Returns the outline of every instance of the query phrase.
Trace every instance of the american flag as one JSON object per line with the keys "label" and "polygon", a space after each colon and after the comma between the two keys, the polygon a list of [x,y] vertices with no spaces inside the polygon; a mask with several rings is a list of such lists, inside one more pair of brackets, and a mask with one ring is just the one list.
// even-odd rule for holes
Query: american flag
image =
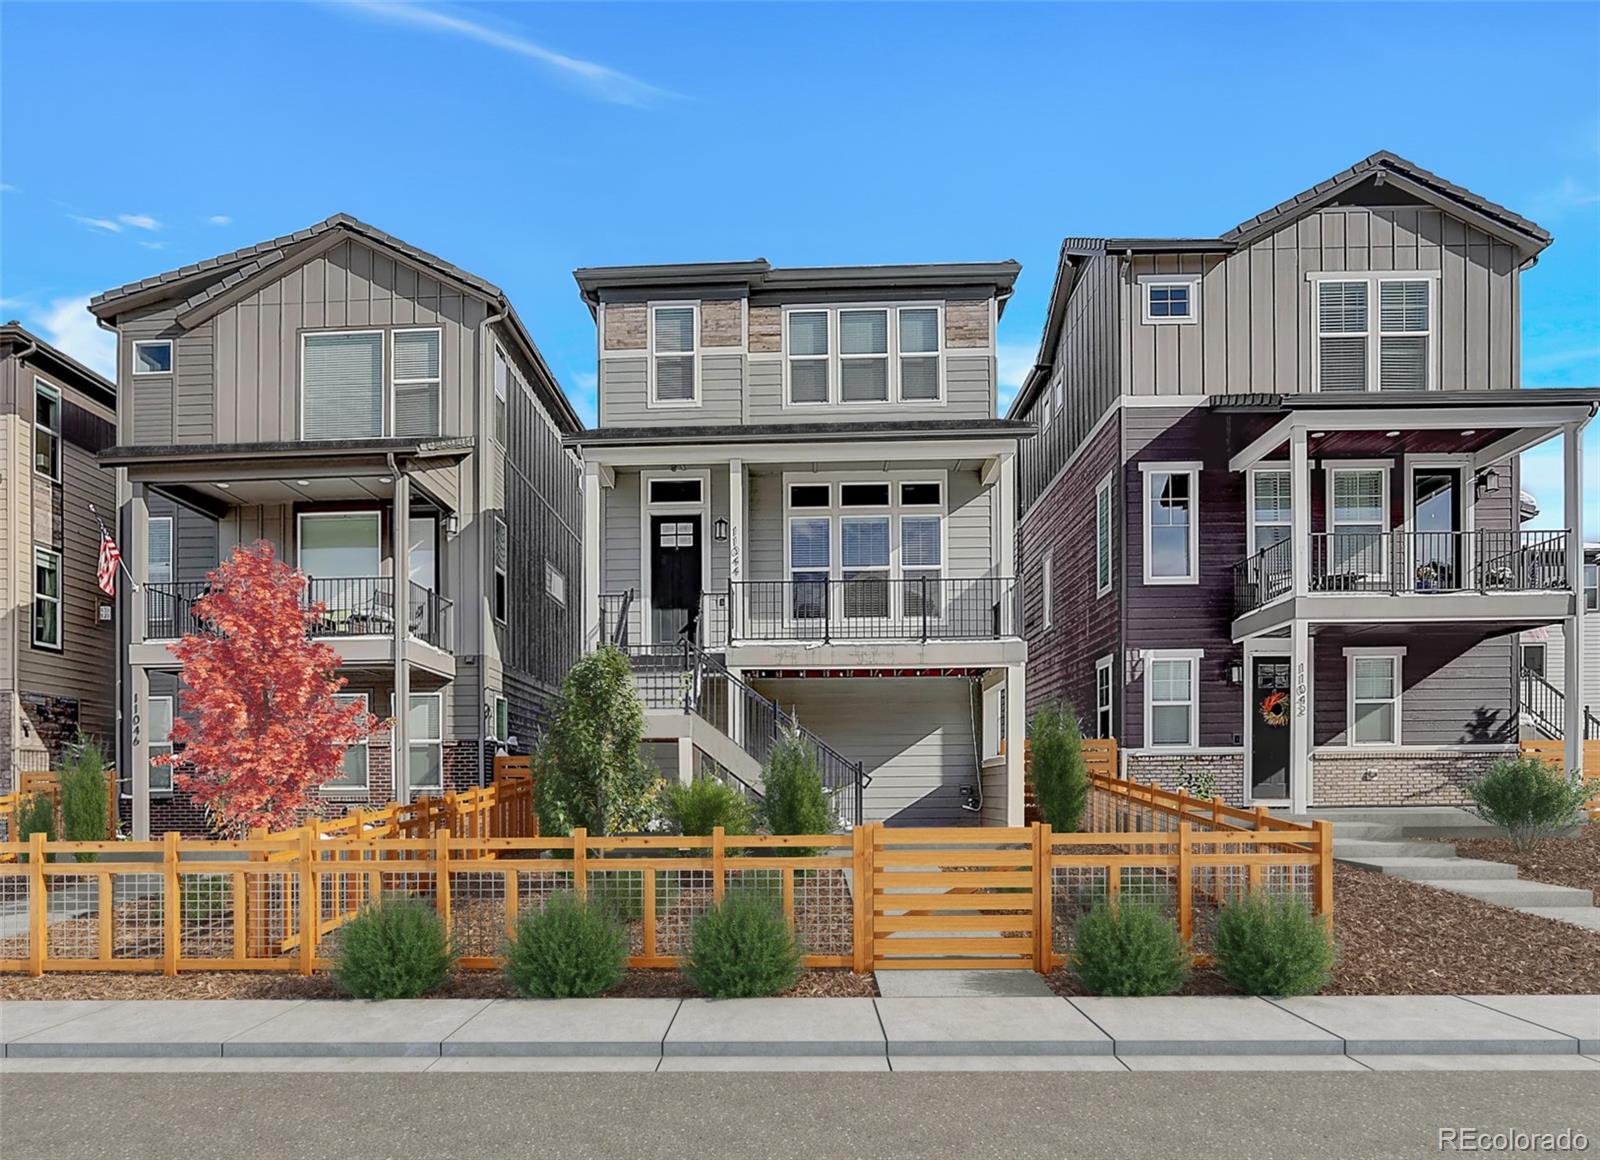
{"label": "american flag", "polygon": [[101,590],[109,596],[115,596],[115,582],[117,570],[121,562],[121,552],[107,529],[102,528],[102,535],[99,553],[97,573],[98,584]]}

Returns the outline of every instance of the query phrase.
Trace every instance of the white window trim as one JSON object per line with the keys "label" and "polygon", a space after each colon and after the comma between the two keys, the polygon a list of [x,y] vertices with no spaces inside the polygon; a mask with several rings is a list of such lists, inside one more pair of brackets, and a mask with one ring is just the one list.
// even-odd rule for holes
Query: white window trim
{"label": "white window trim", "polygon": [[[1324,500],[1324,532],[1329,537],[1339,532],[1341,526],[1356,526],[1347,521],[1342,525],[1336,518],[1336,477],[1341,474],[1355,474],[1378,471],[1381,483],[1381,496],[1380,565],[1382,572],[1362,574],[1369,579],[1389,575],[1392,522],[1390,479],[1394,463],[1386,460],[1330,460],[1325,463]],[[1326,573],[1331,566],[1331,539],[1324,548],[1321,566]]]}
{"label": "white window trim", "polygon": [[147,530],[146,543],[146,553],[148,558],[146,562],[147,582],[158,583],[171,583],[175,577],[175,558],[176,552],[174,518],[170,516],[150,516],[147,521],[150,528],[162,523],[167,526],[167,538],[166,577],[163,581],[156,579],[153,574],[156,557],[148,550],[151,541]]}
{"label": "white window trim", "polygon": [[[170,376],[175,374],[175,353],[173,341],[165,339],[155,340],[134,340],[131,345],[131,374],[136,377],[159,376]],[[140,370],[139,358],[140,348],[166,346],[168,353],[168,370],[150,371]]]}
{"label": "white window trim", "polygon": [[[1428,390],[1439,389],[1439,364],[1441,343],[1439,333],[1439,293],[1441,272],[1437,270],[1375,272],[1349,271],[1312,271],[1305,276],[1313,284],[1310,299],[1312,314],[1312,392],[1321,392],[1320,340],[1324,335],[1320,328],[1319,296],[1321,282],[1363,282],[1368,284],[1366,329],[1363,333],[1367,339],[1366,392],[1380,392],[1381,349],[1381,283],[1400,281],[1429,281],[1428,350],[1426,364]],[[1388,333],[1392,336],[1402,336],[1419,332],[1397,331]],[[1357,332],[1332,332],[1355,338]]]}
{"label": "white window trim", "polygon": [[[652,516],[658,514],[696,514],[700,516],[699,542],[701,550],[702,588],[710,584],[712,577],[710,517],[711,473],[709,468],[684,471],[658,470],[641,472],[640,569],[640,625],[641,643],[654,644],[652,634],[653,608],[651,554],[652,546]],[[656,479],[682,480],[688,478],[699,479],[701,489],[699,502],[658,502],[651,499],[651,484]]]}
{"label": "white window trim", "polygon": [[1248,470],[1246,504],[1247,510],[1247,555],[1254,556],[1261,548],[1258,539],[1258,526],[1290,528],[1290,540],[1293,535],[1292,531],[1293,523],[1292,508],[1288,522],[1270,521],[1263,525],[1258,521],[1256,513],[1256,477],[1261,474],[1275,474],[1290,475],[1291,498],[1293,494],[1293,482],[1290,464],[1280,461],[1265,461]]}
{"label": "white window trim", "polygon": [[[29,447],[29,457],[34,463],[33,473],[59,483],[63,479],[64,444],[62,426],[64,402],[62,392],[58,387],[41,378],[35,377],[34,382],[33,416],[34,446]],[[36,449],[37,435],[40,430],[50,434],[54,441],[54,453],[51,473],[38,471]],[[41,394],[54,399],[57,426],[53,429],[38,422],[37,414],[38,398]]]}
{"label": "white window trim", "polygon": [[[31,645],[36,648],[59,653],[64,651],[65,626],[64,621],[64,602],[65,582],[63,553],[47,548],[35,547],[33,555],[32,598],[28,608]],[[55,614],[56,639],[52,642],[40,639],[35,608],[40,601],[55,604]],[[53,561],[56,580],[57,596],[45,596],[40,594],[37,579],[38,570],[42,560]]]}
{"label": "white window trim", "polygon": [[[1200,300],[1200,286],[1202,277],[1201,273],[1177,274],[1154,273],[1139,275],[1142,321],[1150,325],[1189,325],[1198,322]],[[1189,313],[1184,316],[1152,316],[1151,311],[1151,291],[1153,287],[1184,286],[1188,288]]]}
{"label": "white window trim", "polygon": [[[486,692],[485,715],[485,739],[503,743],[509,739],[509,701],[503,693],[490,690]],[[503,709],[506,720],[506,727],[503,731],[499,724]]]}
{"label": "white window trim", "polygon": [[[1403,662],[1407,649],[1402,646],[1353,646],[1342,649],[1346,660],[1346,705],[1345,744],[1347,748],[1374,749],[1393,749],[1402,747],[1403,707]],[[1394,695],[1390,700],[1393,706],[1394,735],[1392,741],[1370,742],[1358,742],[1354,739],[1355,705],[1355,661],[1364,658],[1389,658],[1393,663]]]}
{"label": "white window trim", "polygon": [[[835,379],[833,361],[835,350],[835,323],[831,311],[823,307],[784,307],[780,317],[783,375],[783,406],[803,409],[829,406],[834,401]],[[827,350],[821,355],[796,355],[789,350],[790,319],[793,314],[822,314],[827,338]],[[792,386],[791,365],[794,360],[805,362],[822,362],[825,372],[825,391],[822,400],[796,401],[791,396]]]}
{"label": "white window trim", "polygon": [[[1109,738],[1114,735],[1116,693],[1114,676],[1115,654],[1107,654],[1095,661],[1095,727],[1097,736]],[[1102,705],[1100,701],[1102,672],[1105,674],[1106,703]],[[1101,719],[1103,713],[1105,718],[1105,724],[1102,728]]]}
{"label": "white window trim", "polygon": [[1538,650],[1541,662],[1539,668],[1539,674],[1548,681],[1549,675],[1549,665],[1548,641],[1521,641],[1519,645],[1519,666],[1524,669],[1531,668],[1526,661],[1530,650]]}
{"label": "white window trim", "polygon": [[[299,338],[299,369],[297,389],[298,424],[300,439],[311,441],[328,437],[307,435],[305,427],[306,410],[304,394],[305,388],[305,357],[308,338],[347,335],[376,335],[380,337],[380,383],[386,402],[392,402],[388,397],[387,381],[389,372],[388,345],[383,328],[320,328],[301,331]],[[391,418],[387,412],[380,415],[379,436],[386,436],[391,428]]]}
{"label": "white window trim", "polygon": [[[1584,611],[1595,611],[1600,608],[1600,564],[1585,562],[1582,575],[1583,583],[1583,600],[1582,607]],[[1596,601],[1591,604],[1590,593],[1596,593]],[[1596,582],[1591,584],[1591,576]]]}
{"label": "white window trim", "polygon": [[[1199,749],[1199,729],[1200,685],[1199,662],[1204,656],[1204,649],[1170,649],[1166,650],[1146,650],[1143,657],[1144,669],[1143,692],[1144,714],[1144,748],[1168,752],[1181,752]],[[1157,743],[1153,737],[1153,665],[1159,661],[1187,661],[1190,670],[1189,741],[1181,744]],[[1165,704],[1179,704],[1182,702],[1161,702]]]}
{"label": "white window trim", "polygon": [[[346,750],[358,747],[362,750],[363,776],[360,784],[349,783],[341,784],[324,783],[319,787],[319,792],[332,795],[345,794],[364,794],[370,791],[371,774],[370,757],[370,739],[367,735],[346,745]],[[355,701],[363,703],[370,714],[371,710],[370,694],[365,692],[341,693],[334,694],[334,700],[342,705]]]}
{"label": "white window trim", "polygon": [[[841,407],[886,407],[896,403],[897,354],[896,312],[891,306],[877,304],[841,306],[832,315],[835,339],[833,344],[835,364],[837,371],[837,404]],[[881,353],[860,353],[846,354],[842,349],[842,317],[843,313],[879,313],[885,317],[885,350]],[[866,399],[848,400],[843,397],[843,372],[846,362],[866,362],[882,361],[885,369],[884,396],[880,399]]]}
{"label": "white window trim", "polygon": [[[1115,538],[1113,522],[1115,472],[1107,472],[1095,491],[1095,558],[1097,599],[1111,593],[1115,580]],[[1100,578],[1103,569],[1105,577],[1103,584]],[[1104,556],[1102,570],[1102,543]]]}
{"label": "white window trim", "polygon": [[1053,551],[1046,553],[1041,564],[1041,609],[1042,629],[1047,631],[1053,627]]}
{"label": "white window trim", "polygon": [[[942,303],[902,304],[893,309],[894,328],[891,341],[895,352],[890,379],[891,398],[896,404],[907,403],[914,405],[944,406],[946,394],[945,376],[944,311]],[[932,352],[905,352],[901,346],[901,317],[906,311],[930,309],[935,312],[935,346]],[[903,361],[908,358],[933,361],[936,373],[936,395],[932,398],[907,400],[902,397],[903,381]]]}
{"label": "white window trim", "polygon": [[[509,584],[509,557],[510,553],[509,528],[504,518],[497,515],[492,517],[491,538],[490,542],[492,579],[503,579],[505,588],[505,599],[503,607],[494,608],[494,592],[492,587],[490,593],[491,614],[496,623],[508,624],[510,599]],[[505,565],[501,564],[495,551],[495,542],[497,538],[503,538],[507,548]],[[500,537],[494,536],[497,529]]]}
{"label": "white window trim", "polygon": [[[159,740],[152,736],[146,737],[147,761],[159,756],[169,755],[174,752],[170,731],[167,736]],[[150,711],[157,701],[168,704],[168,716],[170,720],[176,721],[176,698],[170,695],[155,695],[147,697],[146,720],[154,716]],[[149,790],[151,796],[170,797],[173,793],[172,779],[173,767],[165,765],[167,784],[161,787],[150,785]]]}
{"label": "white window trim", "polygon": [[[503,386],[491,365],[491,377],[492,391],[489,422],[490,434],[492,442],[503,449],[509,436],[509,392],[510,383],[515,376],[514,364],[502,346],[496,342],[494,349],[495,355],[506,369],[506,381]],[[497,430],[496,411],[501,407],[505,408],[506,420],[503,431]]]}
{"label": "white window trim", "polygon": [[[394,424],[393,417],[397,414],[396,401],[399,388],[403,386],[418,386],[432,384],[437,388],[436,397],[435,426],[440,437],[444,434],[443,421],[444,402],[443,397],[443,374],[445,355],[442,327],[432,326],[409,326],[392,328],[389,333],[388,366],[389,374],[387,407],[389,418],[387,426],[392,430]],[[397,339],[399,335],[431,332],[439,335],[439,373],[435,378],[419,379],[401,379],[394,373],[399,364],[394,352]],[[510,364],[508,360],[507,368],[509,376]]]}
{"label": "white window trim", "polygon": [[[780,329],[781,352],[777,356],[782,362],[782,407],[802,410],[828,406],[860,408],[911,406],[944,407],[948,404],[946,359],[950,351],[945,342],[946,303],[942,300],[880,301],[828,303],[793,303],[782,307]],[[880,311],[888,314],[886,354],[845,355],[841,353],[840,332],[840,314],[853,311]],[[842,361],[887,358],[887,394],[884,400],[842,400]],[[823,313],[827,316],[828,352],[826,356],[793,356],[789,350],[789,316],[795,313]],[[790,359],[820,360],[825,357],[828,364],[826,399],[820,402],[791,402]],[[935,310],[936,318],[936,352],[911,352],[902,356],[900,340],[900,317],[902,310]],[[938,394],[934,399],[902,399],[901,357],[936,359]]]}
{"label": "white window trim", "polygon": [[[394,783],[397,790],[403,777],[407,791],[436,789],[443,793],[444,774],[443,765],[443,736],[445,725],[442,691],[427,692],[410,692],[410,699],[431,698],[440,704],[438,717],[440,733],[438,737],[420,738],[414,735],[408,736],[408,750],[424,745],[438,747],[440,754],[440,783],[436,786],[419,785],[410,782],[409,751],[405,756],[405,767],[402,771],[395,749],[395,730],[390,731],[391,766]],[[390,692],[391,716],[395,707],[395,697],[394,692]]]}
{"label": "white window trim", "polygon": [[[1142,567],[1144,584],[1162,586],[1199,585],[1199,479],[1203,465],[1199,461],[1141,462],[1143,497],[1142,511],[1143,553]],[[1186,474],[1190,477],[1189,496],[1188,551],[1189,572],[1182,576],[1157,576],[1152,573],[1152,483],[1157,474]]]}
{"label": "white window trim", "polygon": [[[700,302],[696,300],[662,300],[647,302],[647,407],[654,409],[690,409],[702,406],[702,354],[700,338]],[[667,357],[692,357],[693,398],[686,400],[661,400],[657,398],[657,382],[656,361],[658,354]],[[656,333],[656,312],[660,309],[678,309],[689,308],[692,312],[691,336],[693,348],[689,351],[670,351],[658,352],[655,347]]]}
{"label": "white window trim", "polygon": [[[545,563],[545,584],[547,596],[559,606],[563,608],[567,606],[566,587],[566,579],[565,574],[547,559]],[[559,582],[552,584],[552,578]]]}
{"label": "white window trim", "polygon": [[983,688],[982,748],[984,761],[996,759],[1003,756],[1006,730],[1003,726],[1008,693],[1004,682],[998,682]]}

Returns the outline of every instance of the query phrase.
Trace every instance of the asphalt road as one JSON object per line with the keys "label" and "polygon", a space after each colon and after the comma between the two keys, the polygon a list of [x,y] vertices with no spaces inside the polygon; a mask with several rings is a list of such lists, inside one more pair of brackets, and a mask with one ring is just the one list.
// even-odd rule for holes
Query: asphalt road
{"label": "asphalt road", "polygon": [[1600,1155],[1600,1086],[1592,1073],[1482,1072],[1359,1074],[1330,1073],[600,1074],[46,1074],[0,1076],[0,1157],[4,1160],[296,1160],[325,1157],[340,1160],[558,1160],[746,1157],[845,1160],[856,1157],[1098,1158],[1259,1160],[1310,1157],[1368,1160],[1437,1156],[1440,1126],[1587,1132],[1590,1155]]}

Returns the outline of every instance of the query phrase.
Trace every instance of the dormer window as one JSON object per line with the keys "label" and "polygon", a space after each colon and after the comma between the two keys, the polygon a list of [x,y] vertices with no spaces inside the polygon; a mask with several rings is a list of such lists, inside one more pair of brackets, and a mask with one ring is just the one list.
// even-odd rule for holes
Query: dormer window
{"label": "dormer window", "polygon": [[650,405],[669,407],[697,406],[700,401],[697,368],[698,307],[693,304],[652,305],[650,317]]}
{"label": "dormer window", "polygon": [[1143,321],[1148,324],[1193,324],[1197,318],[1200,275],[1161,275],[1142,275],[1140,281],[1143,292]]}

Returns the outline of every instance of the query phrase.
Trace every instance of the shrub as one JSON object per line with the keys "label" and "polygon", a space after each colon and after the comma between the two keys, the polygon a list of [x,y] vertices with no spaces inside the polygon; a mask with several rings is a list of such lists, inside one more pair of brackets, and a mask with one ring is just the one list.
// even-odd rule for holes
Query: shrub
{"label": "shrub", "polygon": [[[34,793],[21,800],[16,815],[17,841],[26,841],[32,833],[42,833],[46,842],[56,841],[54,805],[50,797],[40,793]],[[52,856],[46,855],[47,860]]]}
{"label": "shrub", "polygon": [[1312,913],[1302,900],[1292,897],[1275,897],[1257,892],[1225,902],[1217,912],[1214,939],[1214,965],[1232,989],[1250,995],[1292,996],[1315,993],[1328,983],[1337,950],[1327,923]]}
{"label": "shrub", "polygon": [[715,998],[757,997],[774,995],[792,986],[800,974],[801,952],[779,906],[757,892],[740,891],[729,893],[719,905],[697,917],[691,930],[691,943],[684,967],[685,976],[700,992]]}
{"label": "shrub", "polygon": [[508,943],[504,970],[507,981],[519,994],[537,998],[595,997],[614,987],[623,978],[628,950],[627,930],[606,905],[581,901],[568,892],[552,896],[541,911],[520,917],[513,937]]}
{"label": "shrub", "polygon": [[454,958],[442,919],[428,903],[408,898],[391,898],[367,907],[342,927],[333,972],[336,983],[353,996],[366,999],[393,999],[421,997],[440,987],[448,979]]}
{"label": "shrub", "polygon": [[1118,903],[1100,902],[1076,922],[1072,971],[1090,994],[1108,996],[1147,996],[1172,994],[1182,986],[1190,970],[1191,956],[1174,923],[1151,905],[1124,901]]}
{"label": "shrub", "polygon": [[1566,777],[1558,768],[1535,756],[1523,756],[1513,759],[1501,759],[1495,762],[1489,773],[1467,788],[1473,802],[1473,813],[1502,829],[1518,851],[1528,851],[1556,831],[1580,820],[1590,790],[1579,779]]}
{"label": "shrub", "polygon": [[754,810],[739,792],[712,777],[698,776],[689,785],[671,784],[663,792],[663,816],[675,833],[690,836],[709,836],[715,827],[721,826],[728,835],[750,834],[754,828]]}
{"label": "shrub", "polygon": [[[71,748],[60,774],[60,794],[64,838],[68,841],[102,841],[106,839],[108,826],[104,755],[97,743],[80,735]],[[80,862],[93,862],[96,856],[92,853],[78,853],[75,858]]]}
{"label": "shrub", "polygon": [[1089,780],[1081,749],[1081,734],[1076,714],[1071,706],[1058,703],[1044,706],[1036,714],[1030,726],[1032,777],[1035,797],[1041,816],[1057,832],[1077,832],[1088,799]]}
{"label": "shrub", "polygon": [[[785,728],[769,756],[763,775],[763,817],[773,834],[800,834],[831,833],[835,827],[835,818],[821,776],[815,749],[793,728]],[[794,848],[783,851],[795,857],[814,853],[810,848]]]}

